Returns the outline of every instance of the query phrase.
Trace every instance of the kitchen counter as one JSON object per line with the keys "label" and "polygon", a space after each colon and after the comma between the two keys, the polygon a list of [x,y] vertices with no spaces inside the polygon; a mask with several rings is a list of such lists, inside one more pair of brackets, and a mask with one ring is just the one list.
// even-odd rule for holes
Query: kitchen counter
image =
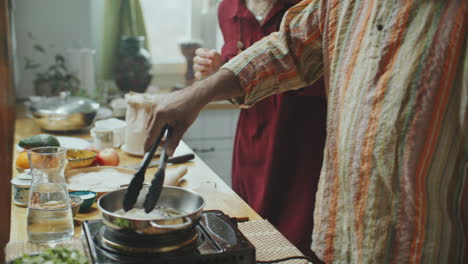
{"label": "kitchen counter", "polygon": [[[211,210],[215,209],[220,210],[232,217],[245,218],[249,220],[259,220],[262,218],[251,208],[195,154],[195,159],[188,163],[169,166],[174,167],[184,165],[188,167],[188,172],[180,186],[191,189],[200,194],[204,197],[206,203],[205,210]],[[17,206],[12,203],[11,210],[11,220],[10,241],[27,240],[26,221],[26,208]],[[16,122],[15,137],[15,144],[22,138],[38,134],[43,133],[35,124],[32,119],[24,117],[19,110]],[[141,162],[141,157],[131,156],[119,150],[120,161],[120,165],[134,164]],[[96,219],[101,217],[95,203],[89,213],[79,214],[74,218],[78,220]],[[181,155],[194,152],[182,141],[176,151],[175,155]],[[146,181],[150,181],[154,174],[157,168],[151,168],[147,170]],[[88,133],[80,134],[68,134],[64,136],[72,136],[85,139],[91,139]],[[81,235],[81,225],[75,225],[75,236]],[[15,159],[18,152],[14,150]],[[12,174],[16,176],[16,171]]]}

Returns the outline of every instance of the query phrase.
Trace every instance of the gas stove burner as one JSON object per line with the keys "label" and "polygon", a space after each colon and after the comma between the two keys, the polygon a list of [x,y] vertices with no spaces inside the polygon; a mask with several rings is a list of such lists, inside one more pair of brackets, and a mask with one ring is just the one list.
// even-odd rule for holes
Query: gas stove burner
{"label": "gas stove burner", "polygon": [[110,251],[120,252],[124,252],[132,254],[145,254],[169,252],[183,248],[189,247],[195,243],[199,236],[198,230],[194,228],[191,230],[183,230],[186,231],[160,235],[143,235],[132,232],[126,232],[116,231],[104,226],[102,226],[98,234],[96,240],[100,242],[102,247],[103,247]]}
{"label": "gas stove burner", "polygon": [[239,230],[235,222],[220,211],[204,211],[199,222],[192,230],[178,233],[162,235],[143,235],[127,231],[117,231],[107,228],[101,220],[91,220],[83,222],[84,242],[93,263],[141,263],[176,264],[180,263],[189,264],[219,263],[234,264],[255,264],[255,249]]}

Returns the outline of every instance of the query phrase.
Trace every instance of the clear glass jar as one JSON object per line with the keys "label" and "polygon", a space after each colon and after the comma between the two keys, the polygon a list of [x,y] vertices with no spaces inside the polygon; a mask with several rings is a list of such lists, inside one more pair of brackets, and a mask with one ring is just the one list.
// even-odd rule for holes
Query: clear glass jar
{"label": "clear glass jar", "polygon": [[74,232],[73,220],[69,197],[64,176],[65,167],[67,163],[66,154],[66,149],[57,147],[41,147],[28,150],[28,157],[32,174],[32,180],[27,211],[27,231],[29,240],[33,242],[56,242],[68,239],[72,237]]}

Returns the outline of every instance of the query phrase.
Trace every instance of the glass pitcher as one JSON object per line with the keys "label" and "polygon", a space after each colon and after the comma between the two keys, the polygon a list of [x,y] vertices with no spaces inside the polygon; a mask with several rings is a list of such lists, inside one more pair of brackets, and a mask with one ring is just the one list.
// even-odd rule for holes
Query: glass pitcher
{"label": "glass pitcher", "polygon": [[28,150],[28,157],[32,174],[32,180],[27,211],[27,231],[29,240],[33,242],[58,242],[72,237],[74,233],[73,218],[67,189],[64,174],[65,167],[67,163],[66,154],[66,149],[57,147],[40,147]]}

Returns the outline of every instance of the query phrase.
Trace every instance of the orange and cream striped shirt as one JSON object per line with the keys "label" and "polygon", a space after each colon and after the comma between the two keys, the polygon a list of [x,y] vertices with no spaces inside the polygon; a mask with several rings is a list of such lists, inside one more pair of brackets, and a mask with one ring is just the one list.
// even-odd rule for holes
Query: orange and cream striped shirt
{"label": "orange and cream striped shirt", "polygon": [[327,141],[316,205],[312,248],[321,259],[328,263],[468,263],[468,141],[467,136],[468,66],[467,52],[468,0],[329,0],[310,0],[302,2],[290,9],[283,20],[281,30],[265,38],[223,66],[237,75],[246,95],[238,100],[246,107],[272,94],[310,85],[323,75],[326,81],[328,97]]}

